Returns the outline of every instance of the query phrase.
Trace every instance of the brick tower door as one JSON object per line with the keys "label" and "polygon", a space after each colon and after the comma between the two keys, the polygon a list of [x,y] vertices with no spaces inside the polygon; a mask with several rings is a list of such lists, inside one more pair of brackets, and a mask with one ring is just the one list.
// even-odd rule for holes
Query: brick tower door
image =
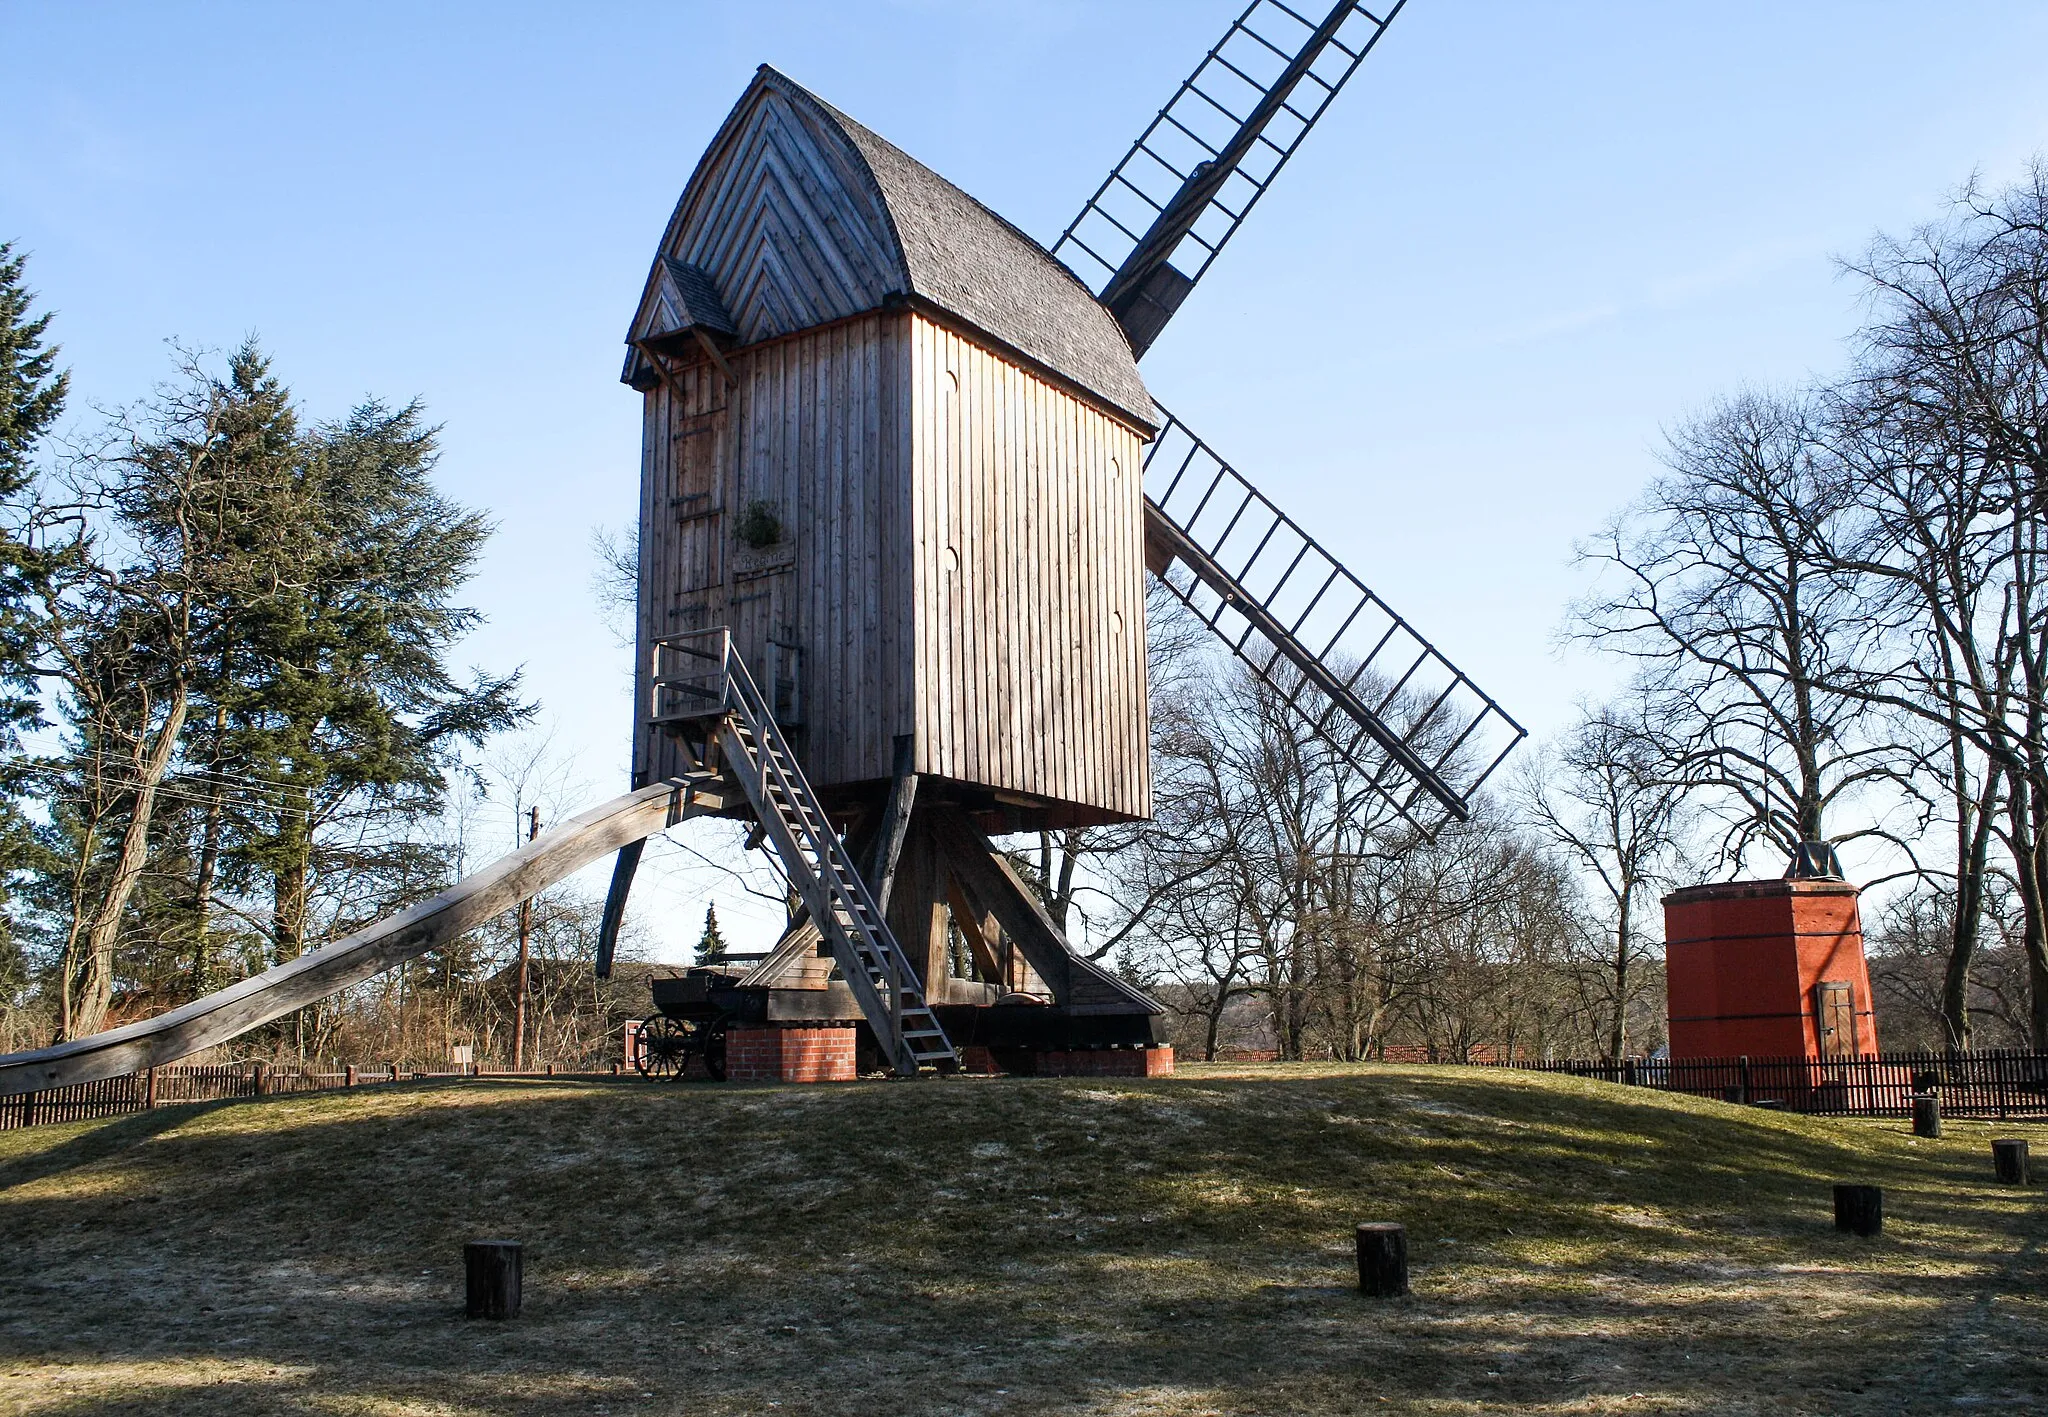
{"label": "brick tower door", "polygon": [[1821,1056],[1829,1059],[1859,1057],[1852,985],[1846,981],[1824,981],[1816,986]]}

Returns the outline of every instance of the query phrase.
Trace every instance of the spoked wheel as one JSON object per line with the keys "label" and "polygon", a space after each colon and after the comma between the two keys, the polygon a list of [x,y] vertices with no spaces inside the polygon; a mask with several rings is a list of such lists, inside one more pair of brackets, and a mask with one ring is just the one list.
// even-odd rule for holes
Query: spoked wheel
{"label": "spoked wheel", "polygon": [[726,1024],[721,1020],[703,1024],[700,1029],[700,1038],[706,1070],[714,1080],[725,1081],[727,1074],[727,1051]]}
{"label": "spoked wheel", "polygon": [[675,1020],[662,1016],[648,1020],[643,1027],[640,1038],[641,1045],[636,1067],[645,1077],[674,1077],[680,1075],[687,1063],[690,1041],[689,1031]]}

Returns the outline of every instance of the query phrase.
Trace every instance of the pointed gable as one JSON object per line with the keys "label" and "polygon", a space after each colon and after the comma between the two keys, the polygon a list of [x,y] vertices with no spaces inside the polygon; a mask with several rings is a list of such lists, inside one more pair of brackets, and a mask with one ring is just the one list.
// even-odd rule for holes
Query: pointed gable
{"label": "pointed gable", "polygon": [[[701,159],[672,217],[628,342],[709,325],[704,311],[715,306],[731,326],[730,339],[743,347],[897,303],[923,304],[945,313],[1097,398],[1147,430],[1158,422],[1123,333],[1087,289],[1037,244],[955,186],[764,65]],[[626,380],[642,374],[638,352],[628,355]],[[698,282],[704,298],[692,297],[690,280]]]}
{"label": "pointed gable", "polygon": [[636,345],[644,341],[667,342],[699,331],[728,338],[736,336],[738,330],[706,271],[664,255],[658,257],[650,273],[628,342]]}
{"label": "pointed gable", "polygon": [[871,310],[907,288],[900,254],[880,192],[856,153],[818,117],[802,92],[764,70],[727,123],[686,191],[664,252],[713,274],[746,344]]}

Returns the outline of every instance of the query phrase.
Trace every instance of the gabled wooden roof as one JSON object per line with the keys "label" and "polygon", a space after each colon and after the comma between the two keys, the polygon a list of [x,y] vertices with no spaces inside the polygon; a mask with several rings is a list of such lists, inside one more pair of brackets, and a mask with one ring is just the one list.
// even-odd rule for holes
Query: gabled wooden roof
{"label": "gabled wooden roof", "polygon": [[[628,341],[667,334],[653,325],[693,302],[665,262],[701,274],[742,346],[905,301],[930,307],[1078,388],[1148,430],[1158,421],[1123,332],[1088,290],[1034,241],[949,182],[770,67],[762,66],[701,159],[669,225]],[[632,381],[640,357],[629,354],[625,377]]]}

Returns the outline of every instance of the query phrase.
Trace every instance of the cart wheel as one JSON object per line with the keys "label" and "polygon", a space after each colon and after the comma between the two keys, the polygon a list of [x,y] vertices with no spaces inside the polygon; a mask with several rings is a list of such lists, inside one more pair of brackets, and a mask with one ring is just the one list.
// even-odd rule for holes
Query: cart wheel
{"label": "cart wheel", "polygon": [[727,1075],[726,1060],[727,1050],[726,1027],[724,1021],[708,1022],[700,1027],[700,1038],[706,1070],[713,1080],[724,1081]]}
{"label": "cart wheel", "polygon": [[686,1064],[689,1047],[689,1036],[685,1029],[675,1021],[666,1017],[656,1017],[644,1025],[641,1035],[641,1045],[637,1068],[646,1077],[671,1077],[679,1074]]}

